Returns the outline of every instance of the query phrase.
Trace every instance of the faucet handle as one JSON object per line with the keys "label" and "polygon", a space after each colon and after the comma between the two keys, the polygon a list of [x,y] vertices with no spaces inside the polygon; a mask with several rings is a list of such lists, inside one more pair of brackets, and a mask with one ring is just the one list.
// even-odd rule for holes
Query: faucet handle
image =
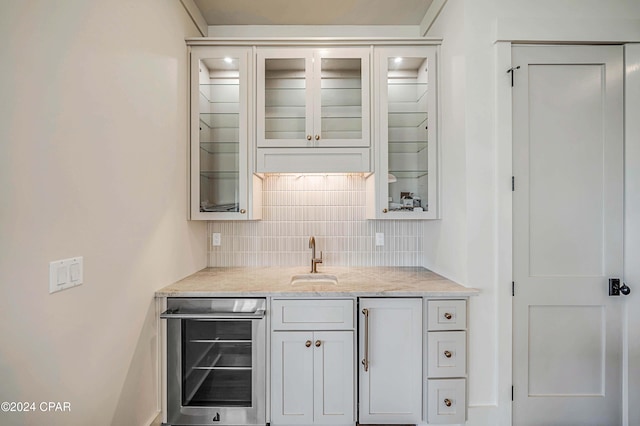
{"label": "faucet handle", "polygon": [[320,262],[318,263],[322,263],[323,255],[323,251],[321,251],[320,254]]}

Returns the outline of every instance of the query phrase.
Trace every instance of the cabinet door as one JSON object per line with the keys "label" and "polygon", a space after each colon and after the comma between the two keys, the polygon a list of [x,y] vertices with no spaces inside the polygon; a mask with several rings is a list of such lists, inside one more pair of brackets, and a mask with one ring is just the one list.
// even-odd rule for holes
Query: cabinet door
{"label": "cabinet door", "polygon": [[359,366],[359,374],[360,380],[359,397],[360,404],[359,421],[364,424],[415,424],[421,422],[422,380],[422,299],[381,298],[383,299],[360,299],[359,354],[363,361]]}
{"label": "cabinet door", "polygon": [[257,147],[265,148],[305,147],[309,148],[336,147],[370,147],[370,67],[369,63],[370,51],[366,48],[307,49],[301,48],[260,48],[257,55],[258,66],[257,81]]}
{"label": "cabinet door", "polygon": [[354,401],[354,385],[355,381],[354,370],[354,344],[353,331],[332,331],[328,332],[314,332],[314,419],[317,424],[353,424],[355,412]]}
{"label": "cabinet door", "polygon": [[436,47],[432,46],[416,47],[383,47],[375,49],[376,80],[375,95],[377,129],[375,142],[378,153],[374,178],[376,190],[369,198],[370,218],[387,219],[439,219],[438,198],[438,140],[437,121],[438,115],[436,99],[437,81]]}
{"label": "cabinet door", "polygon": [[251,56],[251,49],[236,47],[223,48],[211,47],[193,47],[191,51],[191,186],[190,215],[191,219],[209,220],[240,220],[249,218],[249,183],[248,174],[249,136],[249,99]]}
{"label": "cabinet door", "polygon": [[271,424],[294,424],[299,425],[313,423],[314,412],[313,407],[314,398],[313,391],[314,368],[313,363],[314,348],[313,341],[313,332],[272,332],[271,403]]}
{"label": "cabinet door", "polygon": [[283,48],[260,48],[257,53],[257,147],[299,147],[314,146],[313,135],[313,50],[309,49]]}
{"label": "cabinet door", "polygon": [[370,146],[370,104],[369,100],[370,86],[369,80],[370,70],[369,61],[370,51],[366,48],[338,48],[336,49],[319,49],[314,55],[314,139],[316,147],[355,147]]}

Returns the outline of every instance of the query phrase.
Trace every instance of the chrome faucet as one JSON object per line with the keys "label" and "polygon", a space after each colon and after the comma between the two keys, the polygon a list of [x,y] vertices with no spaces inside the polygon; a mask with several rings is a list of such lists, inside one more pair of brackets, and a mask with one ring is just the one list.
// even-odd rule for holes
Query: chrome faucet
{"label": "chrome faucet", "polygon": [[309,240],[309,246],[312,250],[311,267],[311,273],[317,273],[317,264],[319,263],[323,263],[322,255],[322,251],[321,250],[320,258],[316,258],[316,253],[315,240],[314,236],[311,236]]}

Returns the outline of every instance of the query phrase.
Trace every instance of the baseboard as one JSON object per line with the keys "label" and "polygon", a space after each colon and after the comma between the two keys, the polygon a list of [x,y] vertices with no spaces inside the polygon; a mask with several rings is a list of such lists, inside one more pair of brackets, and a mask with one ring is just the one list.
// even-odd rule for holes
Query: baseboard
{"label": "baseboard", "polygon": [[160,426],[161,424],[162,419],[161,412],[156,412],[158,413],[154,413],[152,416],[145,424],[151,426]]}
{"label": "baseboard", "polygon": [[489,404],[485,405],[470,405],[468,408],[468,419],[465,426],[511,426],[510,414],[505,412],[505,410],[500,410],[500,407],[494,404]]}

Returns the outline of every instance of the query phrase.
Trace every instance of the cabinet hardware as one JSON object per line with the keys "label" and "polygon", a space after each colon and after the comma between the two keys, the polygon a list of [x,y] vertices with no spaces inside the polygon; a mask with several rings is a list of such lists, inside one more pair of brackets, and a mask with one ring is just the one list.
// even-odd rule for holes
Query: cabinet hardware
{"label": "cabinet hardware", "polygon": [[623,281],[621,286],[621,280],[618,278],[610,278],[609,281],[609,296],[620,296],[620,294],[626,295],[630,294],[631,290]]}
{"label": "cabinet hardware", "polygon": [[450,358],[452,357],[452,353],[450,351],[446,350],[444,351],[444,355],[446,358]]}
{"label": "cabinet hardware", "polygon": [[364,359],[361,361],[364,367],[364,371],[367,372],[369,363],[368,358],[369,358],[368,354],[369,346],[369,311],[366,307],[361,311],[365,317],[364,328],[365,328],[364,337]]}
{"label": "cabinet hardware", "polygon": [[320,135],[315,135],[315,139],[316,141],[320,140]]}
{"label": "cabinet hardware", "polygon": [[319,340],[318,340],[315,342],[315,346],[318,347],[322,346],[321,345],[321,341]]}
{"label": "cabinet hardware", "polygon": [[305,346],[307,347],[310,347],[312,343],[310,340],[308,340],[305,342]]}
{"label": "cabinet hardware", "polygon": [[517,67],[513,67],[507,70],[506,72],[511,74],[511,87],[514,87],[514,71],[520,69],[520,66],[515,66]]}
{"label": "cabinet hardware", "polygon": [[447,313],[444,314],[444,318],[448,320],[451,320],[452,318],[452,314],[447,312]]}
{"label": "cabinet hardware", "polygon": [[452,401],[451,400],[447,398],[448,399],[444,399],[444,403],[447,407],[451,407],[452,403]]}
{"label": "cabinet hardware", "polygon": [[240,213],[243,214],[247,213],[246,212],[246,210],[244,209],[240,209]]}
{"label": "cabinet hardware", "polygon": [[386,209],[385,207],[383,210],[383,213],[387,213],[388,211],[387,207]]}
{"label": "cabinet hardware", "polygon": [[309,141],[313,140],[312,139],[312,136],[311,135],[307,135],[306,139]]}

